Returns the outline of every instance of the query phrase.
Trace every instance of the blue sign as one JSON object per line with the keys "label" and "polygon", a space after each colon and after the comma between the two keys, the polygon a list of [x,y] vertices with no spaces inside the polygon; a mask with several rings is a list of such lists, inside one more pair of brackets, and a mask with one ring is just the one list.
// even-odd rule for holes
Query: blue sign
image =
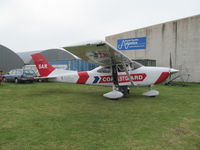
{"label": "blue sign", "polygon": [[117,40],[117,46],[118,50],[129,50],[142,49],[146,49],[146,37],[139,37],[137,38],[121,39]]}

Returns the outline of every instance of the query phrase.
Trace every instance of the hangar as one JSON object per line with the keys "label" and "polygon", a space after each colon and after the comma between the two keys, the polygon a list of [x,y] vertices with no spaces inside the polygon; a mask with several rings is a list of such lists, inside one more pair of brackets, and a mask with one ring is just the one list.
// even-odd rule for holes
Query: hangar
{"label": "hangar", "polygon": [[24,60],[25,65],[34,65],[31,55],[35,53],[40,53],[48,60],[50,64],[57,68],[59,68],[69,70],[76,70],[80,71],[91,70],[97,66],[81,60],[76,56],[72,54],[65,50],[63,50],[60,48],[58,49],[50,49],[37,51],[23,52],[17,54],[22,58],[23,62]]}
{"label": "hangar", "polygon": [[157,66],[162,66],[171,67],[175,68],[179,70],[179,74],[191,74],[188,81],[193,82],[200,82],[200,60],[199,62],[200,54],[200,15],[195,15],[197,16],[193,16],[185,18],[164,23],[147,27],[126,32],[108,36],[106,37],[106,41],[113,45],[119,50],[132,59],[137,60],[155,60]]}
{"label": "hangar", "polygon": [[9,72],[11,69],[22,68],[22,67],[24,64],[23,60],[14,52],[8,48],[2,45],[0,45],[0,70],[4,72]]}

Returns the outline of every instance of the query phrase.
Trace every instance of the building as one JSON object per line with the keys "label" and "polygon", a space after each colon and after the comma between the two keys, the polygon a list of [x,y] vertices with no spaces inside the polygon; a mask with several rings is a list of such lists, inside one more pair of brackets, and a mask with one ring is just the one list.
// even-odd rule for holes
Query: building
{"label": "building", "polygon": [[156,65],[161,66],[172,67],[179,70],[179,74],[190,74],[190,77],[188,81],[195,82],[200,82],[200,59],[199,61],[200,55],[200,15],[190,17],[186,18],[164,23],[126,32],[108,36],[106,37],[106,41],[115,46],[119,50],[132,59],[139,59],[156,60]]}
{"label": "building", "polygon": [[22,68],[22,67],[24,64],[23,60],[14,52],[6,47],[2,45],[0,45],[0,71],[3,71],[5,73],[10,71],[11,69]]}

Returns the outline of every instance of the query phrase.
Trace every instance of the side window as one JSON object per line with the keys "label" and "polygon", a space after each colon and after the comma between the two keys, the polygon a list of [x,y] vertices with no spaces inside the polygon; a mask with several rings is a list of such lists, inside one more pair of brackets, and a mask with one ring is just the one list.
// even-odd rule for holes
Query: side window
{"label": "side window", "polygon": [[134,70],[141,67],[142,65],[136,62],[131,62],[130,65],[131,70]]}
{"label": "side window", "polygon": [[[133,70],[134,70],[141,67],[142,65],[136,62],[132,62],[129,64],[125,64],[126,67],[128,71]],[[98,70],[96,71],[99,73],[111,73],[111,67],[104,67]],[[117,67],[117,71],[120,72],[125,72],[125,70],[124,65],[118,64]]]}
{"label": "side window", "polygon": [[9,73],[9,74],[13,74],[13,70],[12,69]]}
{"label": "side window", "polygon": [[125,72],[125,69],[123,65],[117,65],[117,68],[118,72]]}
{"label": "side window", "polygon": [[32,70],[24,70],[24,74],[30,74],[34,75],[36,73]]}
{"label": "side window", "polygon": [[22,70],[18,70],[17,74],[20,75],[24,74],[23,73],[23,71]]}
{"label": "side window", "polygon": [[111,68],[109,67],[105,67],[100,69],[96,72],[101,73],[111,73]]}
{"label": "side window", "polygon": [[130,63],[130,66],[131,70],[134,70],[135,68],[134,64],[132,63]]}
{"label": "side window", "polygon": [[16,70],[14,70],[13,69],[12,74],[16,74]]}
{"label": "side window", "polygon": [[29,74],[29,71],[27,70],[22,71],[25,73],[23,74]]}
{"label": "side window", "polygon": [[[142,65],[136,62],[132,62],[129,64],[125,64],[126,68],[128,71],[137,69],[138,68],[142,66]],[[125,72],[125,70],[124,65],[117,65],[118,72]]]}
{"label": "side window", "polygon": [[[126,71],[124,67],[124,65],[117,65],[118,71],[119,72],[125,72]],[[129,72],[130,68],[128,64],[125,64],[127,70],[128,70]]]}

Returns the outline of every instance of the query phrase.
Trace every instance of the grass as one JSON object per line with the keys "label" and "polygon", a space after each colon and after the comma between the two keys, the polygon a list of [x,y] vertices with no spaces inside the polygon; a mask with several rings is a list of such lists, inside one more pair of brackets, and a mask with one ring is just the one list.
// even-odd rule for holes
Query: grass
{"label": "grass", "polygon": [[142,88],[133,88],[128,98],[125,98],[118,101],[113,101],[105,99],[102,94],[109,92],[112,88],[106,87],[56,83],[13,84],[11,83],[5,83],[0,86],[0,150],[92,150],[184,150],[200,150],[200,84],[191,84],[185,87],[156,85],[155,89],[159,90],[161,94],[154,98],[149,98],[140,95],[148,89]]}

